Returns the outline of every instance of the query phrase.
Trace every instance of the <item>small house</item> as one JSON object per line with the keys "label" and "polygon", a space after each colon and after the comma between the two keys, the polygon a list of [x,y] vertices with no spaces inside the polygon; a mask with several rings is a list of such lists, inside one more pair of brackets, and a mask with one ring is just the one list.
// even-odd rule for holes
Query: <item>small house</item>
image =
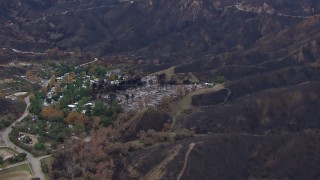
{"label": "small house", "polygon": [[69,104],[71,105],[68,105],[69,110],[74,112],[75,111],[77,106],[73,104]]}

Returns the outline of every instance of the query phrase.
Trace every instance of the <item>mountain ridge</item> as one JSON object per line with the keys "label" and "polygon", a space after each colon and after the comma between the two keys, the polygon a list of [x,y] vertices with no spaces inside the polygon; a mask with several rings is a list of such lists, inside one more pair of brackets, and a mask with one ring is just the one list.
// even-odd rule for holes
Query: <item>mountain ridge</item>
{"label": "mountain ridge", "polygon": [[[29,2],[14,0],[12,1],[0,1],[1,18],[0,41],[2,45],[0,55],[3,61],[9,62],[13,59],[40,61],[49,57],[56,60],[64,60],[68,63],[96,57],[104,64],[121,64],[130,65],[130,71],[137,75],[167,73],[167,83],[181,79],[193,84],[195,78],[208,85],[212,83],[223,83],[199,94],[194,94],[186,91],[183,96],[170,103],[167,108],[147,108],[135,113],[121,114],[118,120],[112,126],[93,131],[89,142],[78,141],[72,146],[53,153],[53,161],[50,177],[54,179],[70,179],[74,178],[99,179],[232,179],[315,179],[319,178],[320,156],[319,136],[320,126],[319,120],[320,92],[319,72],[320,47],[320,3],[316,0],[293,1],[289,0],[180,0],[176,1],[164,0],[141,0],[123,1],[107,0],[54,1],[34,0]],[[71,60],[69,52],[79,52]],[[48,56],[48,51],[53,49],[54,55]]]}

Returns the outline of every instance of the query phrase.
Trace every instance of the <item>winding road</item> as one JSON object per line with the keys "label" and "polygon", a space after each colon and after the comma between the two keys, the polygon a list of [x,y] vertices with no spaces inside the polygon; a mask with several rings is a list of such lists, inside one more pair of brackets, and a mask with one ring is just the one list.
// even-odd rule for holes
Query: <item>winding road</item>
{"label": "winding road", "polygon": [[[33,155],[21,148],[12,143],[9,138],[9,134],[11,131],[12,127],[16,125],[16,123],[21,122],[24,118],[28,116],[29,112],[28,109],[30,105],[30,98],[29,96],[24,99],[24,100],[27,106],[22,116],[13,123],[8,127],[0,132],[1,137],[7,147],[11,148],[20,153],[25,153],[27,154],[25,162],[30,164],[33,172],[33,176],[36,177],[40,178],[41,180],[45,180],[45,177],[41,169],[41,165],[40,160],[43,158],[47,157],[47,156],[35,158]],[[14,167],[16,165],[11,165],[10,167]],[[22,163],[18,163],[17,165],[21,164]]]}
{"label": "winding road", "polygon": [[[30,105],[30,96],[24,98],[24,102],[26,103],[26,107],[24,112],[21,117],[14,122],[8,127],[1,131],[0,132],[0,136],[6,147],[13,149],[17,152],[20,153],[25,153],[27,154],[26,159],[25,161],[17,163],[10,165],[2,169],[6,169],[21,165],[21,164],[28,163],[31,167],[33,173],[32,176],[35,177],[42,179],[40,180],[44,180],[46,179],[41,169],[41,164],[40,160],[47,157],[48,157],[52,156],[50,155],[39,157],[35,157],[30,153],[23,149],[17,146],[13,143],[10,140],[9,135],[12,129],[16,124],[20,122],[26,117],[30,114],[28,109]],[[95,62],[99,60],[96,57],[93,61],[82,64],[77,67],[81,67]],[[83,140],[87,142],[91,141],[91,137],[90,136]],[[43,81],[43,85],[47,85],[49,82],[49,80]]]}
{"label": "winding road", "polygon": [[75,67],[76,70],[78,68],[81,67],[94,63],[98,61],[98,60],[96,57],[94,60],[80,65]]}

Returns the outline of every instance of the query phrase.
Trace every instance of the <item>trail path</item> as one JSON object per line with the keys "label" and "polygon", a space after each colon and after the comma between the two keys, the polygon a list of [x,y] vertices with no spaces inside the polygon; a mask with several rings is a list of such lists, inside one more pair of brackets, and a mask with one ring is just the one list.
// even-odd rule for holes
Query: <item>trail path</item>
{"label": "trail path", "polygon": [[185,156],[184,164],[182,169],[177,178],[177,180],[180,180],[183,175],[188,164],[189,156],[191,152],[195,146],[196,145],[195,143],[191,143],[189,146],[189,148]]}

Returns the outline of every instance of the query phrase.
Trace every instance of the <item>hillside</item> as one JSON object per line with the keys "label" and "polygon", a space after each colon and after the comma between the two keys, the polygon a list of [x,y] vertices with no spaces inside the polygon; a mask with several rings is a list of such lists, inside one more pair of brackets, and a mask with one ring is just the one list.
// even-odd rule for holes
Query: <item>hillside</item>
{"label": "hillside", "polygon": [[[237,1],[222,1],[213,0],[191,1],[181,1],[181,3],[169,3],[165,1],[134,1],[130,2],[124,1],[119,2],[114,0],[102,1],[95,0],[93,1],[72,1],[68,2],[58,1],[32,1],[15,3],[14,1],[1,1],[2,15],[1,42],[3,47],[10,47],[22,50],[43,51],[49,48],[58,47],[63,50],[77,48],[93,51],[98,55],[120,54],[124,53],[134,55],[138,52],[143,55],[157,55],[169,53],[181,53],[190,52],[187,54],[202,52],[212,48],[218,51],[222,49],[232,49],[238,45],[246,47],[253,43],[264,34],[276,32],[289,25],[299,19],[281,16],[275,14],[271,16],[264,16],[268,13],[263,11],[256,13],[240,13],[236,7]],[[277,13],[294,15],[309,16],[317,13],[317,6],[314,1],[302,1],[290,4],[289,10],[282,10],[282,7],[287,7],[289,1],[278,2],[279,1],[265,1],[276,9]],[[263,8],[263,3],[255,3],[261,1],[246,1],[251,6],[257,6]],[[300,7],[312,7],[316,9],[307,13]],[[243,19],[252,19],[243,24]],[[233,28],[241,26],[238,32]],[[235,37],[240,33],[243,37]],[[261,18],[255,14],[261,14]]]}
{"label": "hillside", "polygon": [[0,110],[0,130],[8,126],[13,122],[19,117],[23,114],[24,111],[26,106],[23,102],[19,101],[15,101],[4,99],[0,99],[0,105],[1,103]]}
{"label": "hillside", "polygon": [[222,84],[204,90],[182,91],[180,97],[155,108],[143,108],[139,111],[119,114],[117,121],[107,128],[95,128],[91,133],[91,142],[76,141],[72,146],[53,153],[53,161],[50,177],[54,179],[179,179],[319,179],[320,155],[320,147],[317,142],[320,137],[319,106],[320,108],[320,3],[316,0],[183,0],[139,0],[127,1],[109,0],[9,1],[1,0],[0,5],[0,53],[1,61],[8,62],[15,60],[41,61],[49,58],[55,60],[65,60],[70,63],[88,61],[94,57],[98,57],[102,64],[128,64],[133,74],[166,73],[165,82],[169,84],[173,82],[186,81],[192,84],[197,81]]}

